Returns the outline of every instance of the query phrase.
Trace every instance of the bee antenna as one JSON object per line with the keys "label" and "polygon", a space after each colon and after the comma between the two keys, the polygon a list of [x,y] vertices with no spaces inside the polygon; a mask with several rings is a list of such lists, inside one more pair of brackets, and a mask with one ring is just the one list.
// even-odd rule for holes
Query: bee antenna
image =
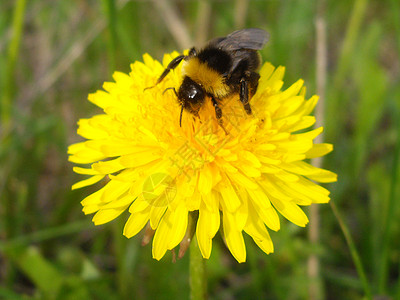
{"label": "bee antenna", "polygon": [[149,89],[151,89],[155,87],[156,85],[148,87],[147,87],[143,89],[143,92]]}
{"label": "bee antenna", "polygon": [[164,95],[164,93],[168,90],[173,90],[176,96],[178,96],[178,95],[176,91],[175,87],[169,87],[165,89],[162,94]]}
{"label": "bee antenna", "polygon": [[181,124],[182,120],[182,116],[184,107],[183,104],[181,109],[180,116],[180,120],[179,124],[180,122],[180,127],[182,127]]}

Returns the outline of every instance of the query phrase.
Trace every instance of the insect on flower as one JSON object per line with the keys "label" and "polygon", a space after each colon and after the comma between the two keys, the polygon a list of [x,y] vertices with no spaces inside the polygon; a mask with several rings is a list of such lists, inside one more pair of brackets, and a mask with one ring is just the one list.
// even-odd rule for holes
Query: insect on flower
{"label": "insect on flower", "polygon": [[[212,40],[199,51],[194,48],[182,55],[176,52],[165,55],[161,64],[148,54],[143,55],[143,61],[132,62],[130,74],[115,72],[113,76],[114,82],[104,82],[104,89],[89,95],[89,100],[103,110],[100,114],[79,120],[78,132],[85,140],[69,146],[70,161],[81,166],[74,167],[74,172],[90,176],[74,184],[73,189],[92,185],[107,178],[105,184],[82,200],[84,214],[94,214],[93,221],[98,226],[119,217],[128,217],[123,232],[129,239],[144,230],[146,243],[152,239],[152,256],[159,261],[170,250],[187,245],[188,238],[195,238],[204,259],[210,257],[214,238],[220,229],[227,247],[238,262],[246,262],[245,232],[266,253],[274,252],[274,247],[269,231],[279,231],[282,217],[301,227],[305,227],[309,220],[301,207],[330,201],[330,191],[314,182],[336,182],[336,173],[309,165],[307,159],[324,156],[334,149],[329,143],[314,143],[314,139],[322,132],[323,128],[308,129],[315,123],[315,117],[310,115],[318,101],[318,95],[307,98],[303,80],[299,79],[283,91],[285,68],[266,62],[261,66],[258,52],[268,40],[268,33],[259,29],[245,29]],[[173,88],[177,88],[175,93],[159,93]],[[154,83],[158,86],[153,89],[145,88]],[[180,123],[176,118],[180,112]]]}
{"label": "insect on flower", "polygon": [[177,93],[173,88],[181,106],[180,121],[181,127],[183,109],[198,117],[198,112],[205,102],[207,97],[211,99],[219,125],[227,132],[223,125],[222,116],[222,111],[219,105],[223,99],[235,94],[239,94],[240,100],[247,114],[251,115],[252,111],[249,102],[251,98],[256,92],[260,76],[257,72],[260,66],[261,62],[260,56],[257,50],[261,50],[268,40],[269,36],[267,32],[261,29],[253,28],[236,31],[225,37],[216,38],[209,41],[203,49],[198,50],[194,47],[190,49],[188,55],[180,55],[173,59],[158,79],[156,85],[160,83],[168,74],[172,70],[176,68],[182,60],[186,61],[183,70],[184,79]]}

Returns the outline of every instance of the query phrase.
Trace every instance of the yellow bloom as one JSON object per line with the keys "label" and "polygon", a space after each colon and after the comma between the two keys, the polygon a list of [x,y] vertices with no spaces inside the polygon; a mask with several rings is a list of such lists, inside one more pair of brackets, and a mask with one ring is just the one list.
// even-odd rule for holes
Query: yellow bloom
{"label": "yellow bloom", "polygon": [[74,172],[92,176],[75,184],[73,189],[91,185],[106,177],[110,180],[101,189],[82,200],[84,214],[96,213],[92,220],[97,226],[112,220],[128,209],[130,214],[124,229],[124,235],[129,238],[137,234],[148,222],[155,233],[153,240],[153,257],[160,260],[167,251],[175,248],[182,240],[187,230],[189,213],[198,210],[196,235],[203,258],[209,258],[215,233],[222,227],[225,243],[238,262],[246,261],[246,252],[242,231],[250,235],[258,246],[266,253],[273,253],[273,245],[267,228],[276,231],[280,229],[279,213],[298,226],[305,226],[309,221],[299,206],[329,202],[329,191],[313,182],[334,182],[337,176],[329,171],[311,166],[304,159],[322,156],[332,151],[332,144],[313,144],[313,139],[322,132],[322,128],[306,131],[316,120],[310,115],[318,99],[316,95],[305,101],[305,89],[301,79],[282,92],[284,68],[265,63],[261,69],[258,89],[250,102],[254,113],[248,116],[236,95],[222,103],[223,121],[229,135],[218,125],[211,101],[206,101],[197,118],[184,110],[181,128],[179,124],[180,106],[172,89],[163,91],[170,87],[178,88],[182,79],[180,66],[173,71],[158,85],[151,89],[143,90],[153,85],[166,66],[178,53],[165,56],[162,64],[144,54],[144,63],[135,62],[129,75],[117,71],[113,77],[116,83],[106,82],[102,88],[106,90],[89,95],[89,101],[103,109],[104,113],[79,121],[78,134],[88,140],[69,146],[70,161],[77,164],[87,164],[89,168],[75,167]]}

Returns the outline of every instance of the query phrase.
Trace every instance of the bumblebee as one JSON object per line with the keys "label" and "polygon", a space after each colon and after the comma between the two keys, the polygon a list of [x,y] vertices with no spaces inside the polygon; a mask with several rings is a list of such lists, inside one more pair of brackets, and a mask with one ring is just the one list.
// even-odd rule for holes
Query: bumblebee
{"label": "bumblebee", "polygon": [[260,66],[261,62],[260,56],[257,50],[261,50],[269,38],[268,33],[261,29],[251,28],[236,31],[225,37],[221,37],[213,39],[207,43],[203,49],[198,50],[194,47],[190,49],[188,55],[180,55],[173,59],[158,79],[156,85],[160,83],[168,74],[172,70],[176,68],[180,62],[184,60],[183,73],[184,77],[181,85],[177,91],[172,87],[181,106],[180,119],[180,127],[182,122],[182,114],[184,110],[198,117],[198,113],[207,98],[211,99],[219,125],[227,132],[223,125],[220,104],[223,99],[234,94],[238,94],[241,102],[248,116],[252,113],[251,107],[249,101],[256,92],[260,75],[257,72]]}

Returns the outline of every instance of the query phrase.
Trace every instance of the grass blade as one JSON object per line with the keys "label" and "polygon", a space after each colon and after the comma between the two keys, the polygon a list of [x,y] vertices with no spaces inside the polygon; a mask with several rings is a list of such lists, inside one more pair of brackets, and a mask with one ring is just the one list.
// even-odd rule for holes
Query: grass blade
{"label": "grass blade", "polygon": [[5,76],[3,84],[3,95],[1,99],[1,116],[3,131],[5,134],[8,130],[10,125],[11,119],[12,98],[14,83],[14,72],[19,50],[22,33],[23,29],[24,19],[26,4],[26,0],[17,0],[14,10],[12,28],[13,32],[7,55],[6,68]]}
{"label": "grass blade", "polygon": [[331,199],[330,204],[331,208],[339,224],[349,247],[352,258],[357,270],[357,272],[361,280],[363,287],[365,295],[368,299],[372,299],[371,292],[367,277],[359,254],[357,250],[354,242],[347,226],[344,222],[334,202]]}
{"label": "grass blade", "polygon": [[109,72],[112,73],[115,71],[116,67],[116,46],[117,42],[116,19],[116,5],[114,0],[102,0],[104,9],[108,22],[109,40],[107,44],[108,46],[109,68]]}

